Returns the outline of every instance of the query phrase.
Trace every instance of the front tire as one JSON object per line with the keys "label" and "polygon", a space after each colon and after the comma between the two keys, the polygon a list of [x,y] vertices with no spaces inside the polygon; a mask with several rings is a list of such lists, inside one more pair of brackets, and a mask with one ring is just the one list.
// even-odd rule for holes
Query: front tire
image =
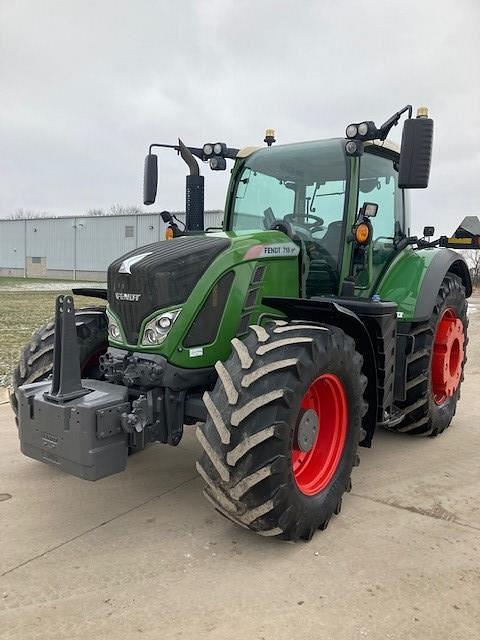
{"label": "front tire", "polygon": [[357,448],[361,435],[361,420],[367,409],[363,396],[367,381],[362,372],[362,357],[355,349],[354,340],[337,327],[280,321],[267,327],[253,326],[244,343],[234,338],[232,353],[225,363],[217,363],[218,380],[213,392],[204,394],[204,401],[209,414],[206,423],[197,428],[197,437],[204,451],[196,467],[206,484],[205,495],[218,511],[237,524],[266,536],[275,536],[287,540],[310,539],[316,530],[325,528],[333,514],[339,513],[343,494],[351,488],[351,470],[358,461]]}

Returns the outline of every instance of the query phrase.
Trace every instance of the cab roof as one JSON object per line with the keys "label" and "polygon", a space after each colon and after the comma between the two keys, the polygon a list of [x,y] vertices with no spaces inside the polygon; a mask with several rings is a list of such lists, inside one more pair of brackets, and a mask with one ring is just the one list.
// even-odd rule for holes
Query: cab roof
{"label": "cab roof", "polygon": [[[379,140],[367,141],[366,140],[365,145],[374,145],[374,146],[387,149],[398,154],[400,153],[400,148],[398,144],[388,139],[384,141]],[[262,149],[267,148],[263,146],[251,146],[246,146],[240,149],[236,157],[240,159],[248,157],[256,151]],[[298,143],[289,143],[292,144],[300,144]],[[288,144],[284,145],[279,146],[288,146]]]}

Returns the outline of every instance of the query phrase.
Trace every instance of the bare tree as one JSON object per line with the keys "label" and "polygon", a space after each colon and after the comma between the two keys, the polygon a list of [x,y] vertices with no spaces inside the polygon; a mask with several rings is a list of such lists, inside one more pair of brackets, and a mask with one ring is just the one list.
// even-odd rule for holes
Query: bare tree
{"label": "bare tree", "polygon": [[480,250],[466,250],[462,252],[465,259],[469,267],[470,272],[472,280],[472,283],[475,288],[480,287]]}
{"label": "bare tree", "polygon": [[142,209],[135,205],[127,206],[122,205],[118,204],[113,204],[110,208],[107,215],[132,215],[139,214],[143,213]]}
{"label": "bare tree", "polygon": [[32,210],[26,210],[22,208],[14,210],[16,211],[7,218],[12,219],[33,219],[40,218],[48,216],[48,212],[44,211],[45,212],[36,212]]}
{"label": "bare tree", "polygon": [[102,209],[98,208],[93,208],[87,211],[87,215],[97,217],[102,216],[125,215],[132,215],[139,214],[143,213],[142,209],[134,205],[126,206],[118,204],[114,204],[107,210]]}

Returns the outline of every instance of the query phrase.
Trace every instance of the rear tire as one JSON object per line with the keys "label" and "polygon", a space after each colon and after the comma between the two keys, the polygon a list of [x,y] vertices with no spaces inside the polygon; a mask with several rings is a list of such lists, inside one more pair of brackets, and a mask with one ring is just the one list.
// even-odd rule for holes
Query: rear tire
{"label": "rear tire", "polygon": [[[204,400],[209,414],[206,423],[198,427],[197,436],[205,452],[196,467],[206,483],[204,494],[219,512],[237,524],[266,536],[275,536],[287,540],[310,539],[318,528],[325,529],[332,515],[340,512],[343,493],[351,488],[351,470],[358,462],[357,448],[361,435],[361,420],[367,409],[363,396],[367,381],[362,372],[362,357],[355,349],[354,341],[339,328],[327,325],[278,322],[267,327],[253,326],[244,343],[234,338],[232,353],[225,363],[217,363],[218,381],[213,391],[204,393]],[[307,411],[315,422],[314,406],[321,407],[318,430],[308,431]],[[308,440],[301,445],[298,429],[300,424]],[[319,404],[313,401],[317,392]],[[322,397],[329,399],[322,404]]]}
{"label": "rear tire", "polygon": [[[447,273],[441,285],[430,321],[416,324],[410,332],[411,353],[407,357],[407,400],[397,405],[407,414],[403,421],[389,430],[420,436],[437,436],[448,428],[455,414],[457,402],[460,398],[460,389],[464,374],[464,367],[467,360],[466,356],[468,319],[465,292],[461,279],[452,273]],[[461,351],[457,365],[457,374],[451,388],[442,393],[439,389],[439,367],[435,360],[435,354],[442,350],[441,327],[442,320],[450,316],[460,321],[463,332],[459,342]],[[445,368],[450,363],[444,362]]]}
{"label": "rear tire", "polygon": [[[51,375],[53,366],[54,333],[55,321],[52,319],[33,333],[30,343],[23,347],[20,354],[19,362],[12,374],[13,380],[10,400],[12,408],[16,415],[18,410],[17,390],[19,386],[45,380]],[[108,348],[107,319],[104,307],[91,307],[76,310],[75,315],[82,376],[97,379],[101,379],[101,374],[98,368],[98,358]]]}

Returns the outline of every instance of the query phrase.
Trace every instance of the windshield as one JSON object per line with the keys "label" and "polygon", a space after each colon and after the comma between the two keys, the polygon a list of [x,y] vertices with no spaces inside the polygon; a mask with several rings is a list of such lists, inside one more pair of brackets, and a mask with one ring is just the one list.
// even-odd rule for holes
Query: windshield
{"label": "windshield", "polygon": [[316,295],[335,292],[338,288],[341,254],[346,183],[346,163],[343,146],[339,140],[303,143],[262,149],[248,157],[238,178],[234,193],[230,228],[233,232],[272,229],[281,222],[280,228],[304,243],[310,260],[310,269],[307,284],[307,294]]}

